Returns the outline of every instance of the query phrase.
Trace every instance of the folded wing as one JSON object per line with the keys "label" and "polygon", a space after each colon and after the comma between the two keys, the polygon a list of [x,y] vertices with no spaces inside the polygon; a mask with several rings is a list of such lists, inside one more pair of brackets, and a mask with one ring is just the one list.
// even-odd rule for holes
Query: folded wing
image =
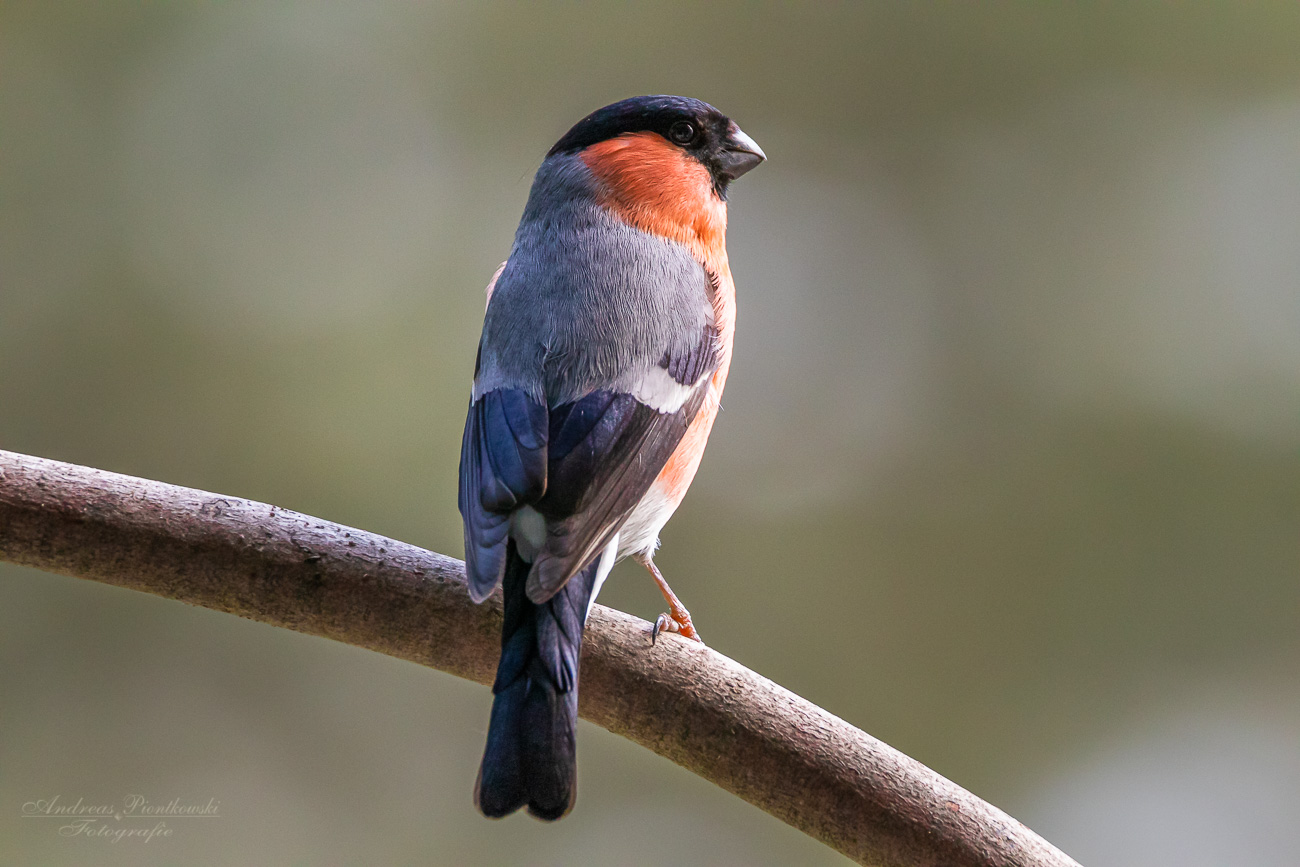
{"label": "folded wing", "polygon": [[480,602],[500,583],[506,568],[507,546],[516,514],[526,506],[544,518],[545,537],[536,553],[525,588],[531,602],[544,603],[597,556],[618,531],[655,480],[685,434],[707,394],[710,376],[717,366],[716,333],[707,327],[696,340],[678,351],[666,352],[660,361],[639,373],[555,407],[545,407],[521,389],[501,388],[483,394],[470,406],[462,446],[459,506],[464,519],[466,560],[471,596]]}

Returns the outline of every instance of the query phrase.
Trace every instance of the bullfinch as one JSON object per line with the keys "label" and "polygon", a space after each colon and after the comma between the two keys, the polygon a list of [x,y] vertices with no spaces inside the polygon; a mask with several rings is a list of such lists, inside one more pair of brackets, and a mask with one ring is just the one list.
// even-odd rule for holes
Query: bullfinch
{"label": "bullfinch", "polygon": [[731,359],[736,297],[725,244],[728,185],[766,159],[762,149],[731,120],[703,101],[675,96],[644,96],[613,103],[581,119],[551,148],[536,174],[509,256],[491,281],[461,453],[459,488],[469,594],[478,603],[503,586],[504,624],[488,736],[475,790],[475,804],[488,817],[502,817],[524,807],[537,818],[555,820],[570,811],[576,796],[575,744],[580,646],[585,621],[600,586],[617,560],[631,555],[650,571],[671,611],[659,617],[650,638],[666,629],[699,640],[690,617],[652,562],[659,535],[695,476],[719,406]]}

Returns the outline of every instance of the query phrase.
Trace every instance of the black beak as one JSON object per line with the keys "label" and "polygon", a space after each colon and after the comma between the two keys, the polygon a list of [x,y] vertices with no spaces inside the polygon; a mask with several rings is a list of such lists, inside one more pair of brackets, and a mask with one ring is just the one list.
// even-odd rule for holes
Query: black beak
{"label": "black beak", "polygon": [[732,123],[722,150],[718,157],[720,175],[730,181],[738,178],[757,166],[766,159],[764,152],[754,140]]}

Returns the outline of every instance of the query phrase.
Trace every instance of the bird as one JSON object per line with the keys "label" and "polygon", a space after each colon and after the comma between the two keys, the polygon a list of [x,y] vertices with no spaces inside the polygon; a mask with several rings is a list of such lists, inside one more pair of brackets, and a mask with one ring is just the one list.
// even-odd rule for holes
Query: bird
{"label": "bird", "polygon": [[576,732],[579,660],[584,624],[598,591],[616,561],[630,556],[647,568],[669,605],[650,631],[651,644],[664,631],[702,642],[692,619],[653,562],[660,532],[682,500],[700,464],[730,367],[735,319],[735,291],[725,244],[729,184],[767,159],[763,151],[736,123],[706,102],[687,97],[653,94],[616,101],[582,118],[552,146],[537,170],[509,255],[491,279],[462,443],[458,504],[463,519],[468,592],[477,604],[502,587],[504,618],[487,738],[474,792],[475,805],[486,816],[497,819],[525,807],[536,819],[555,820],[570,812],[576,800]]}

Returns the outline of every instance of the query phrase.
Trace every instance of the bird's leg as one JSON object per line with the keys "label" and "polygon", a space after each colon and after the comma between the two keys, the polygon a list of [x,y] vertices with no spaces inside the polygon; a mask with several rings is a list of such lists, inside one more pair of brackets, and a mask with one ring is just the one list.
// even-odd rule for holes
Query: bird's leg
{"label": "bird's leg", "polygon": [[659,614],[651,634],[652,645],[660,632],[664,631],[677,633],[704,644],[703,640],[694,626],[689,612],[674,593],[648,554],[640,553],[633,557],[650,572],[669,606],[671,613]]}

